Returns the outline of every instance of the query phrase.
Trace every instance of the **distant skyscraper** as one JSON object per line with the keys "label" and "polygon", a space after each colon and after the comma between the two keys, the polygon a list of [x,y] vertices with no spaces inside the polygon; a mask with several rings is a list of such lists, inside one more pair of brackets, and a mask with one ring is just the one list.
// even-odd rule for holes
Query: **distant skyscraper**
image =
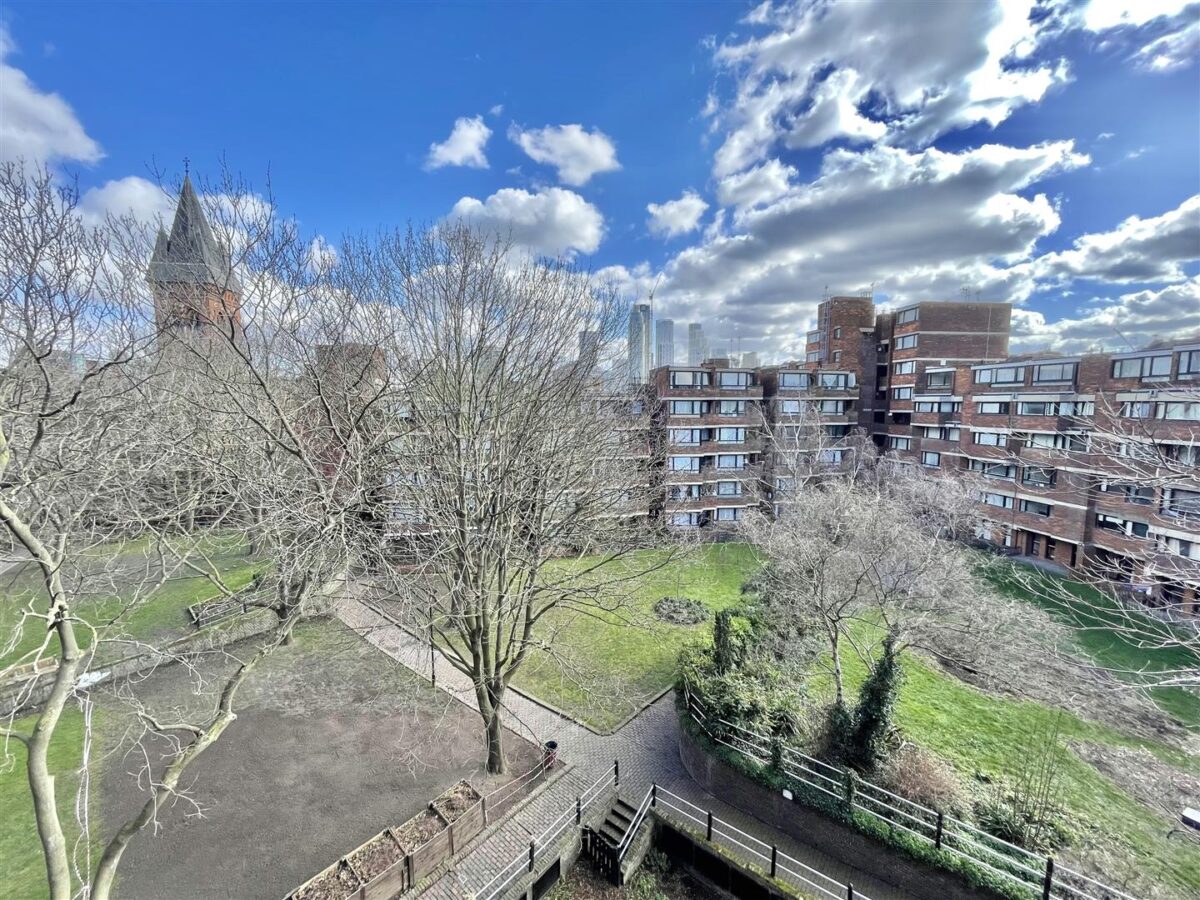
{"label": "distant skyscraper", "polygon": [[708,345],[700,323],[688,323],[688,365],[700,365],[708,355]]}
{"label": "distant skyscraper", "polygon": [[760,355],[757,351],[748,351],[742,354],[741,363],[741,368],[757,368],[761,366]]}
{"label": "distant skyscraper", "polygon": [[633,305],[630,313],[628,337],[628,365],[630,381],[636,383],[647,383],[651,364],[652,329],[651,310],[649,304],[638,304]]}
{"label": "distant skyscraper", "polygon": [[594,365],[597,360],[599,351],[599,332],[588,330],[579,331],[578,337],[579,345],[578,355],[580,360],[589,360]]}
{"label": "distant skyscraper", "polygon": [[672,365],[674,361],[674,341],[673,332],[674,322],[670,319],[660,319],[655,323],[656,333],[656,366]]}

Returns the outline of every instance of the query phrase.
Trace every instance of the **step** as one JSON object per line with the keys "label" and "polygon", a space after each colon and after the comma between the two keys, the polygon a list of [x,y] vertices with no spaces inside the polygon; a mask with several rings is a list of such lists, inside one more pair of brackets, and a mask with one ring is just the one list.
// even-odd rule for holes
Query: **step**
{"label": "step", "polygon": [[613,808],[614,810],[619,809],[627,812],[627,817],[631,822],[637,811],[637,807],[631,805],[623,799],[618,797]]}
{"label": "step", "polygon": [[628,808],[624,809],[615,806],[608,812],[608,817],[624,823],[626,827],[632,822],[636,811],[628,811]]}
{"label": "step", "polygon": [[602,825],[599,833],[605,837],[614,846],[619,846],[625,837],[625,832],[615,827],[610,821],[606,820]]}

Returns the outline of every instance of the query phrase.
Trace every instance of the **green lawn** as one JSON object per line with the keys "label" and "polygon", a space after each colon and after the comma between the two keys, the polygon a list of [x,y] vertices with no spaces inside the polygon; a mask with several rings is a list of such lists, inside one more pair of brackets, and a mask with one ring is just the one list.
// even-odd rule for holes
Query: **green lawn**
{"label": "green lawn", "polygon": [[[1013,578],[1016,563],[995,563],[986,569],[988,579],[1000,590],[1009,595],[1040,606],[1061,622],[1074,627],[1074,639],[1083,654],[1098,665],[1112,670],[1153,672],[1200,666],[1200,658],[1184,647],[1142,647],[1108,627],[1131,614],[1121,611],[1113,599],[1089,586],[1047,573],[1035,573],[1054,587],[1052,594],[1065,594],[1079,601],[1041,596],[1027,590]],[[1162,709],[1192,729],[1200,729],[1200,693],[1181,688],[1152,688],[1147,692]],[[1170,627],[1150,617],[1139,617],[1144,633],[1170,638]]]}
{"label": "green lawn", "polygon": [[[971,782],[977,772],[1000,778],[1015,776],[1036,735],[1043,734],[1059,711],[1043,704],[995,696],[968,685],[909,652],[904,659],[905,678],[897,707],[897,722],[905,737],[930,749],[952,763],[965,782]],[[1134,799],[1088,763],[1069,753],[1063,776],[1069,817],[1078,836],[1072,844],[1095,843],[1118,852],[1127,860],[1136,860],[1138,868],[1151,878],[1171,887],[1176,896],[1200,890],[1200,847],[1187,840],[1167,840],[1165,836],[1172,823]],[[1132,738],[1106,727],[1064,712],[1060,721],[1061,741],[1084,740],[1117,747],[1146,748],[1164,761],[1200,775],[1200,759],[1181,750],[1156,742]],[[855,691],[865,676],[865,666],[852,652],[842,659],[849,689]],[[814,695],[832,697],[831,678],[821,675],[812,684]]]}
{"label": "green lawn", "polygon": [[[0,846],[4,874],[0,878],[0,900],[30,900],[48,895],[44,859],[37,833],[26,773],[26,756],[23,744],[11,741],[5,755],[0,745]],[[75,773],[80,761],[83,733],[83,713],[69,707],[63,714],[48,753],[50,771],[56,775],[56,800],[70,849],[78,833],[75,823],[74,808],[76,785]],[[15,729],[28,735],[34,725],[31,717],[14,722]],[[97,786],[93,775],[92,794],[96,792]]]}
{"label": "green lawn", "polygon": [[[652,606],[664,596],[686,596],[700,601],[712,612],[738,603],[743,583],[755,569],[754,555],[747,545],[710,543],[675,559],[642,578],[620,614],[602,614],[599,619],[556,610],[547,615],[542,634],[553,632],[556,652],[579,667],[577,672],[564,672],[557,659],[544,655],[532,657],[517,673],[514,685],[603,731],[611,730],[636,709],[672,684],[678,651],[689,638],[711,632],[711,619],[694,626],[675,626],[656,621]],[[643,551],[614,566],[629,566],[633,572],[647,568],[667,551]],[[601,579],[620,578],[621,568],[602,569]],[[560,564],[578,566],[585,561],[571,560]]]}
{"label": "green lawn", "polygon": [[[128,609],[123,609],[129,601],[119,593],[80,600],[74,614],[90,625],[101,627],[117,618],[118,622],[108,633],[150,641],[182,636],[191,630],[186,607],[216,596],[220,593],[211,582],[185,569]],[[5,575],[0,583],[0,644],[8,639],[20,616],[20,611],[32,596],[40,603],[39,574],[27,564],[19,573]],[[263,561],[245,556],[245,545],[225,537],[217,537],[204,548],[231,590],[244,587],[263,566]],[[122,577],[133,591],[143,576],[148,550],[144,540],[123,546],[116,558],[117,564],[129,571]],[[17,641],[11,650],[0,654],[0,667],[7,665],[36,647],[45,635],[35,620],[27,620]],[[81,627],[76,632],[83,647],[91,643],[91,631]]]}

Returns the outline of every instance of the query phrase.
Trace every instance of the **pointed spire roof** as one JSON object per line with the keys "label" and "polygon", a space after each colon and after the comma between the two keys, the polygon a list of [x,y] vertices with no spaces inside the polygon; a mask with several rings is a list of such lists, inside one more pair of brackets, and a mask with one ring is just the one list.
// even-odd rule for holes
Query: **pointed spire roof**
{"label": "pointed spire roof", "polygon": [[189,176],[185,175],[170,235],[160,229],[147,274],[152,283],[185,283],[211,285],[237,292],[241,289],[231,268],[229,254],[219,245],[212,232]]}

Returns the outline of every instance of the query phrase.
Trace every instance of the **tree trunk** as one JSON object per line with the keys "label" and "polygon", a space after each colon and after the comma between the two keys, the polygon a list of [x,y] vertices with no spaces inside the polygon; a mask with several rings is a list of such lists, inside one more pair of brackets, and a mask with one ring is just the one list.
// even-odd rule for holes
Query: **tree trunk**
{"label": "tree trunk", "polygon": [[488,755],[487,760],[487,773],[492,774],[503,774],[506,770],[506,762],[503,749],[503,729],[498,708],[494,708],[486,729],[486,735]]}
{"label": "tree trunk", "polygon": [[843,706],[845,697],[843,674],[840,658],[839,637],[838,627],[834,626],[830,631],[831,659],[832,659],[836,701],[839,706]]}

